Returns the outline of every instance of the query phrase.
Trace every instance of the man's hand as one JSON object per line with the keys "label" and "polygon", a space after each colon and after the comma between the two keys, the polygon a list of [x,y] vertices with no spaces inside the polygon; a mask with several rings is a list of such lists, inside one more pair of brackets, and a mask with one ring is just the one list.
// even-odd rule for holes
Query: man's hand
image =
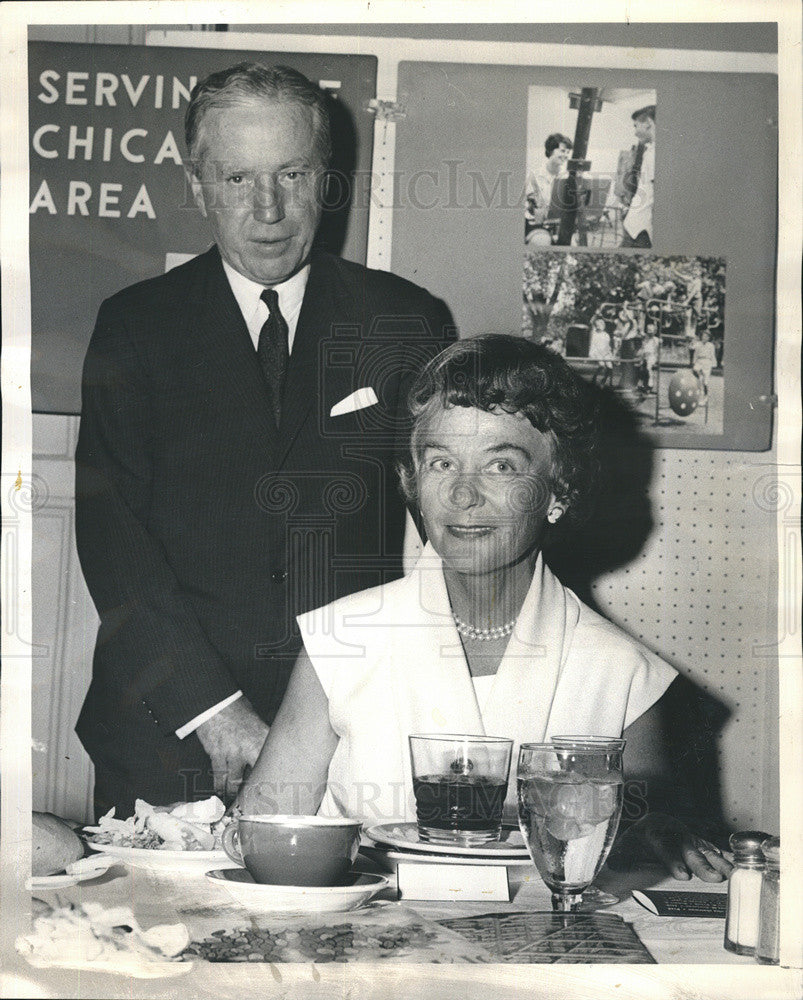
{"label": "man's hand", "polygon": [[608,859],[609,866],[615,870],[624,870],[636,866],[640,862],[659,861],[675,879],[688,880],[694,875],[707,882],[720,882],[727,878],[733,866],[723,856],[717,847],[705,839],[694,834],[678,820],[662,813],[651,813],[634,824],[617,840]]}
{"label": "man's hand", "polygon": [[234,799],[247,770],[255,763],[270,728],[256,713],[246,697],[241,697],[196,728],[196,732],[211,761],[215,793],[227,802]]}

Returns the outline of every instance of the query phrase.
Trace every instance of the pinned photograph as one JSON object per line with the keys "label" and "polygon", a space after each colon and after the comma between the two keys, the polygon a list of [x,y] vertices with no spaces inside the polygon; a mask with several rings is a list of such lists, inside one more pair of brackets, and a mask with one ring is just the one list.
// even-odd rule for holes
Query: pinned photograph
{"label": "pinned photograph", "polygon": [[533,251],[525,258],[523,290],[523,334],[564,356],[570,364],[595,385],[612,393],[631,406],[644,430],[679,430],[711,434],[723,433],[725,310],[725,259],[717,257],[661,257],[639,254],[604,254]]}
{"label": "pinned photograph", "polygon": [[655,91],[619,88],[531,86],[528,91],[527,132],[527,176],[524,236],[528,247],[574,246],[650,248],[653,244],[653,207],[657,108]]}

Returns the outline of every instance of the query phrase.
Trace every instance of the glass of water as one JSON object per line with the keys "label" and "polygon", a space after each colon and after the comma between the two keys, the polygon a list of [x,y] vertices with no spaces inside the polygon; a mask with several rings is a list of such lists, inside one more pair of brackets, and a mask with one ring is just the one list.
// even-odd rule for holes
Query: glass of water
{"label": "glass of water", "polygon": [[582,902],[582,893],[591,883],[604,863],[616,834],[622,810],[624,783],[622,760],[625,740],[600,737],[559,737],[548,743],[527,743],[520,746],[517,775],[517,791],[519,824],[533,862],[552,895],[553,909],[566,912],[578,910]]}

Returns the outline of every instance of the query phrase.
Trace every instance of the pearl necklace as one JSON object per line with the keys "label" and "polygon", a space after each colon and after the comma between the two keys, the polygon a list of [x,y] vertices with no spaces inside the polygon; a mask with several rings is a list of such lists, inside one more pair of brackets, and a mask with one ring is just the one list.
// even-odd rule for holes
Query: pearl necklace
{"label": "pearl necklace", "polygon": [[511,636],[517,620],[515,617],[503,625],[486,628],[482,628],[466,623],[459,618],[456,613],[451,612],[458,632],[462,637],[473,640],[486,641],[490,641]]}

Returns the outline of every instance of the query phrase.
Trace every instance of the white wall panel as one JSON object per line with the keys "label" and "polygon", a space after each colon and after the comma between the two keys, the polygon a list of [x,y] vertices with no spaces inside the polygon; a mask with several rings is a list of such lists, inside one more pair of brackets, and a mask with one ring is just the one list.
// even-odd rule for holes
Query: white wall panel
{"label": "white wall panel", "polygon": [[33,560],[33,620],[34,650],[32,674],[32,756],[33,808],[82,821],[92,820],[92,766],[73,730],[91,675],[91,662],[98,619],[83,580],[75,547],[74,518],[73,459],[78,423],[76,417],[34,415],[34,482],[36,490],[33,513],[34,527]]}

